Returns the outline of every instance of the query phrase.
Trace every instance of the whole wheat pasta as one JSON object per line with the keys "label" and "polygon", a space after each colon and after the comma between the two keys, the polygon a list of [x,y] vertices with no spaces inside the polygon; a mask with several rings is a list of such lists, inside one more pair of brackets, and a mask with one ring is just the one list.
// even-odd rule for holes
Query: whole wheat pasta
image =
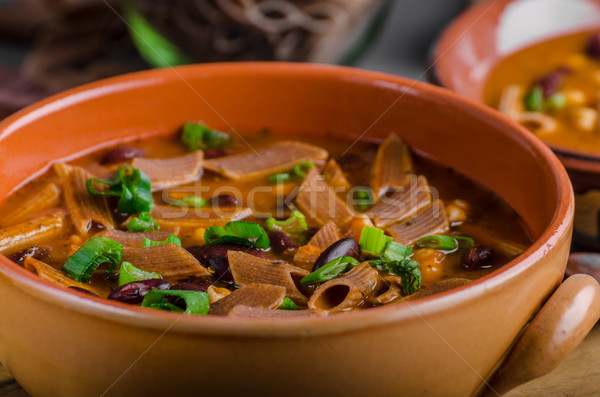
{"label": "whole wheat pasta", "polygon": [[282,303],[286,295],[286,289],[281,286],[262,284],[250,284],[232,292],[232,293],[211,305],[210,312],[215,315],[228,315],[232,309],[239,305],[273,310],[278,308]]}
{"label": "whole wheat pasta", "polygon": [[170,228],[181,227],[206,228],[212,226],[223,226],[231,221],[240,220],[244,219],[252,215],[251,209],[246,207],[236,208],[203,209],[195,208],[184,208],[172,206],[156,205],[151,211],[152,217],[159,223],[161,227]]}
{"label": "whole wheat pasta", "polygon": [[308,308],[317,310],[319,309],[333,312],[354,309],[369,304],[374,297],[381,284],[381,279],[377,271],[366,262],[363,262],[342,276],[328,281],[322,284],[316,289],[308,302]]}
{"label": "whole wheat pasta", "polygon": [[331,158],[327,163],[323,171],[323,177],[326,182],[338,191],[344,192],[350,190],[351,186],[344,174],[341,168],[335,159]]}
{"label": "whole wheat pasta", "polygon": [[448,231],[450,227],[444,204],[439,199],[422,209],[414,218],[396,223],[384,229],[398,242],[405,245],[411,245],[420,238],[428,235],[444,233]]}
{"label": "whole wheat pasta", "polygon": [[228,251],[228,255],[229,265],[236,285],[243,286],[254,284],[266,284],[280,286],[286,288],[286,296],[293,300],[297,304],[306,304],[307,299],[297,286],[297,282],[303,277],[309,274],[309,272],[298,267],[287,263],[282,263],[257,257],[240,251]]}
{"label": "whole wheat pasta", "polygon": [[144,239],[146,238],[153,241],[164,241],[170,235],[178,236],[180,227],[176,227],[172,229],[165,229],[156,231],[144,232],[132,232],[117,230],[107,230],[97,233],[96,236],[103,236],[120,243],[124,246],[142,248]]}
{"label": "whole wheat pasta", "polygon": [[204,160],[204,167],[209,170],[219,173],[231,179],[236,180],[244,179],[246,180],[264,177],[284,171],[288,171],[300,162],[305,162],[322,163],[328,158],[328,151],[316,146],[296,141],[281,141],[265,148],[254,151],[212,159]]}
{"label": "whole wheat pasta", "polygon": [[323,179],[316,168],[312,168],[307,175],[299,190],[295,202],[297,206],[307,218],[312,220],[322,226],[332,221],[339,226],[345,225],[351,219],[352,215],[345,202],[340,199],[329,185]]}
{"label": "whole wheat pasta", "polygon": [[523,105],[523,100],[524,90],[522,86],[518,85],[509,85],[503,89],[500,100],[498,110],[506,115],[511,119],[515,119],[524,112]]}
{"label": "whole wheat pasta", "polygon": [[0,253],[7,255],[11,254],[40,243],[44,241],[58,236],[62,231],[65,224],[65,217],[63,211],[57,211],[47,215],[33,219],[1,229],[0,230]]}
{"label": "whole wheat pasta", "polygon": [[338,228],[334,222],[330,221],[319,229],[319,230],[310,240],[308,244],[318,247],[322,250],[324,250],[334,243],[338,241],[343,238],[343,235],[339,232]]}
{"label": "whole wheat pasta", "polygon": [[86,283],[86,284],[78,282],[69,277],[64,273],[47,264],[32,257],[26,257],[23,264],[24,268],[32,272],[36,273],[39,277],[52,283],[60,285],[64,287],[77,287],[91,292],[100,297],[105,297],[109,294],[105,291],[103,291],[98,288]]}
{"label": "whole wheat pasta", "polygon": [[87,234],[93,222],[100,224],[106,229],[112,229],[115,227],[111,212],[107,202],[106,197],[91,195],[87,189],[87,181],[93,177],[89,172],[80,167],[63,164],[54,164],[54,171],[63,179],[63,193],[65,206],[70,216],[71,221],[77,232],[83,235]]}
{"label": "whole wheat pasta", "polygon": [[420,210],[432,202],[432,194],[426,178],[423,176],[411,176],[411,181],[406,185],[395,192],[388,197],[384,197],[373,207],[366,214],[373,219],[375,226],[382,228],[414,216]]}
{"label": "whole wheat pasta", "polygon": [[390,134],[379,147],[372,165],[370,183],[376,198],[378,198],[385,194],[389,189],[399,189],[409,183],[412,174],[414,174],[414,169],[410,151],[407,144],[395,134]]}
{"label": "whole wheat pasta", "polygon": [[60,203],[61,199],[61,190],[53,183],[47,183],[38,192],[21,202],[9,212],[5,213],[0,216],[0,225],[7,226],[15,224],[23,221],[34,215],[49,209],[57,207]]}
{"label": "whole wheat pasta", "polygon": [[124,247],[122,256],[123,260],[131,263],[135,266],[143,270],[150,272],[157,272],[168,281],[176,281],[190,277],[199,277],[211,275],[209,271],[199,263],[197,259],[185,249],[175,244],[166,244],[158,246],[142,248]]}
{"label": "whole wheat pasta", "polygon": [[380,289],[375,296],[370,302],[374,305],[383,305],[394,301],[402,297],[402,281],[400,277],[390,275],[383,277],[383,284]]}
{"label": "whole wheat pasta", "polygon": [[155,191],[191,182],[198,179],[202,176],[203,152],[199,150],[182,156],[165,159],[151,159],[139,157],[133,159],[131,166],[142,171],[148,175],[152,184],[152,191]]}

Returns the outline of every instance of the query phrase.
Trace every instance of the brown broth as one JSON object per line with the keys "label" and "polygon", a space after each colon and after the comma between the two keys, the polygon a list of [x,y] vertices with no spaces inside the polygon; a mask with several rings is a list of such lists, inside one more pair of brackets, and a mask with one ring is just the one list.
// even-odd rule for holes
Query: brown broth
{"label": "brown broth", "polygon": [[559,90],[565,92],[578,92],[577,98],[571,95],[572,100],[567,99],[567,104],[563,110],[547,113],[559,123],[555,131],[536,133],[538,137],[547,142],[556,145],[585,151],[600,152],[600,129],[597,125],[591,130],[586,130],[577,126],[575,120],[577,116],[578,108],[584,107],[598,111],[598,103],[600,99],[600,61],[586,56],[585,51],[586,43],[592,32],[582,32],[553,39],[539,43],[519,51],[505,58],[495,67],[490,76],[484,92],[484,102],[493,107],[498,107],[503,89],[511,85],[521,85],[526,91],[541,77],[562,67],[568,67],[573,72],[566,74]]}
{"label": "brown broth", "polygon": [[[412,155],[417,171],[427,177],[429,182],[439,193],[439,197],[446,203],[456,199],[465,200],[469,205],[469,219],[465,223],[451,227],[451,234],[472,237],[478,245],[488,245],[494,247],[501,241],[526,248],[531,242],[518,215],[495,194],[477,185],[467,178],[451,169],[424,158]],[[462,257],[459,253],[429,255],[426,251],[415,249],[415,257],[426,259],[420,264],[423,275],[423,287],[428,287],[443,279],[457,277],[472,279],[480,278],[511,260],[513,256],[497,249],[491,267],[475,271],[466,271],[460,265]],[[43,243],[53,249],[44,261],[59,269],[67,258],[82,241],[70,225],[58,238]],[[130,144],[145,149],[149,158],[169,157],[183,154],[187,151],[176,136],[154,137]],[[377,142],[358,142],[348,153],[361,157],[362,161],[347,177],[353,186],[368,185],[369,165],[377,149]],[[200,194],[209,199],[217,189],[233,186],[240,191],[242,197],[247,197],[248,192],[256,185],[268,185],[266,181],[256,180],[236,184],[208,171],[201,178],[201,184],[210,190]],[[6,200],[0,208],[0,213],[9,211],[25,198],[33,194],[47,182],[61,183],[52,170],[33,180]],[[277,135],[264,131],[260,133],[244,135],[245,143],[238,137],[227,151],[232,153],[250,150],[249,146],[256,149],[266,146],[279,139]],[[107,149],[76,159],[72,164],[84,167],[100,178],[109,177],[119,166],[103,166],[98,163]],[[351,142],[325,136],[318,139],[311,138],[308,143],[321,146],[328,150],[332,157],[337,158],[345,153]],[[180,234],[184,248],[203,244],[203,230],[183,229]],[[257,196],[257,209],[272,212],[278,205],[272,193],[264,193]],[[105,281],[97,274],[91,282],[100,284],[105,288],[116,288],[115,281]],[[163,203],[163,196],[159,192],[154,194],[155,203]],[[247,218],[264,226],[264,218]],[[190,194],[189,186],[175,189]],[[303,141],[303,137],[284,137],[288,139]],[[278,259],[291,260],[289,256]],[[294,185],[285,188],[291,191]],[[307,241],[296,241],[302,245]]]}

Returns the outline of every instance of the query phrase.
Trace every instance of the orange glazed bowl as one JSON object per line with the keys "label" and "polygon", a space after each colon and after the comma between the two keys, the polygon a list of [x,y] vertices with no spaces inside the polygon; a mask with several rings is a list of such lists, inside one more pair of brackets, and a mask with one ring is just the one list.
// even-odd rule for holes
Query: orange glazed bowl
{"label": "orange glazed bowl", "polygon": [[442,89],[393,76],[348,68],[293,64],[239,63],[202,65],[150,71],[113,78],[71,90],[30,107],[0,123],[0,199],[59,160],[71,159],[102,146],[153,134],[172,134],[186,120],[201,119],[215,128],[254,131],[269,127],[275,135],[299,134],[382,138],[395,131],[415,150],[452,167],[497,193],[520,214],[535,243],[524,253],[492,274],[454,290],[419,300],[325,317],[254,319],[185,315],[150,310],[95,298],[50,284],[0,255],[0,360],[32,396],[190,395],[383,396],[412,395],[468,396],[492,390],[501,392],[550,370],[582,340],[598,317],[599,285],[585,276],[573,276],[560,286],[568,256],[573,216],[573,193],[565,170],[549,149],[525,130],[491,110]]}

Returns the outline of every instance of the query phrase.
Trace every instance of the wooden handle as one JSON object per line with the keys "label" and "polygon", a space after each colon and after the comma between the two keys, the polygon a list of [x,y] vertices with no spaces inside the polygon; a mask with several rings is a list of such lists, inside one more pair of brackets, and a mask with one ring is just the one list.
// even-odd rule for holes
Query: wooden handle
{"label": "wooden handle", "polygon": [[523,332],[509,353],[505,361],[489,382],[487,387],[483,391],[480,397],[498,396],[503,394],[515,387],[546,374],[556,368],[582,341],[600,317],[600,286],[592,276],[577,274],[568,278],[554,293]]}

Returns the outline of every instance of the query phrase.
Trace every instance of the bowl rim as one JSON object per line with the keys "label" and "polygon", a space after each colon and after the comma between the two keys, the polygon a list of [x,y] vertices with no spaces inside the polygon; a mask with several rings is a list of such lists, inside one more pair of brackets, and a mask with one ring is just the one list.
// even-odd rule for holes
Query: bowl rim
{"label": "bowl rim", "polygon": [[570,232],[573,218],[574,199],[571,185],[564,167],[547,146],[521,126],[481,103],[462,97],[448,90],[406,78],[382,73],[341,66],[267,62],[240,62],[191,65],[137,72],[97,81],[59,93],[22,110],[0,122],[0,139],[7,130],[14,131],[20,125],[34,120],[63,107],[70,107],[89,98],[85,95],[75,95],[100,89],[105,93],[110,93],[112,87],[129,83],[127,87],[137,87],[133,82],[150,81],[157,86],[185,76],[236,75],[248,75],[293,76],[297,78],[328,78],[351,82],[358,80],[386,86],[415,90],[420,96],[453,102],[462,107],[473,117],[504,127],[505,133],[511,135],[518,144],[527,147],[531,153],[543,159],[553,177],[558,205],[548,226],[524,253],[493,272],[466,285],[443,293],[413,301],[322,317],[276,318],[267,319],[185,315],[143,308],[94,297],[47,282],[0,254],[0,274],[25,293],[51,304],[57,304],[72,311],[127,325],[173,332],[224,336],[287,337],[322,335],[350,331],[400,321],[425,321],[425,316],[468,302],[489,290],[497,288],[532,267]]}
{"label": "bowl rim", "polygon": [[[458,25],[471,25],[477,22],[481,17],[481,10],[489,8],[493,6],[505,6],[522,0],[488,0],[479,3],[465,10],[449,24],[442,31],[435,40],[430,49],[427,63],[429,68],[426,74],[429,82],[450,90],[460,95],[459,91],[455,91],[453,85],[447,81],[445,81],[437,71],[438,65],[438,60],[447,53],[446,47],[440,47],[440,43],[453,43],[461,37],[455,39],[453,33],[459,31]],[[567,159],[571,159],[575,161],[585,161],[591,163],[600,163],[600,151],[598,152],[587,151],[554,144],[543,141],[546,145],[550,147],[554,153]],[[491,73],[498,64],[498,63],[517,52],[524,50],[536,44],[568,35],[590,31],[589,26],[584,29],[574,29],[567,32],[558,34],[554,33],[549,33],[544,39],[533,42],[524,47],[520,47],[509,53],[503,55],[494,65],[490,70]],[[489,83],[489,74],[486,79],[485,84]],[[581,164],[578,168],[585,168]],[[595,165],[600,168],[600,164]],[[600,22],[597,27],[600,28]]]}

